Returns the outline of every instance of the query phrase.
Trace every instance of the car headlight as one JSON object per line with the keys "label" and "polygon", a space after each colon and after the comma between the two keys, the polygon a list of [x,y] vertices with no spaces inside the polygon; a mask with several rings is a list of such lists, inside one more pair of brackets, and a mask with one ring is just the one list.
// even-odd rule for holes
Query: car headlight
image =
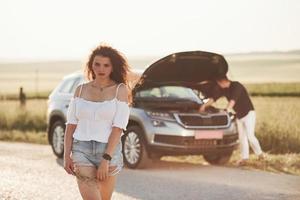
{"label": "car headlight", "polygon": [[151,121],[153,126],[156,127],[163,127],[167,125],[163,122],[164,121],[154,119],[152,120]]}
{"label": "car headlight", "polygon": [[236,115],[234,113],[230,112],[228,112],[228,114],[231,120],[233,121],[236,117]]}
{"label": "car headlight", "polygon": [[172,114],[163,112],[150,111],[146,111],[146,114],[150,117],[154,119],[158,119],[171,121],[175,121],[175,120]]}

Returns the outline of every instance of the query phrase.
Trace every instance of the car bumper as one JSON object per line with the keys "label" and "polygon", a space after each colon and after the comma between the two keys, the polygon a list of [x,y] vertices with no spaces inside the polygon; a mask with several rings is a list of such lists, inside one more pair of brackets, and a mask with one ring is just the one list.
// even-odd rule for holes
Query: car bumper
{"label": "car bumper", "polygon": [[154,153],[162,155],[185,155],[212,154],[218,154],[218,153],[222,154],[226,154],[231,152],[237,148],[238,143],[235,143],[231,145],[222,146],[210,147],[200,148],[202,147],[197,148],[193,148],[189,147],[185,148],[181,147],[170,147],[154,146],[149,146],[151,153]]}
{"label": "car bumper", "polygon": [[228,135],[221,139],[204,139],[198,140],[193,137],[175,136],[163,136],[155,137],[155,144],[148,145],[149,152],[156,153],[163,155],[175,155],[198,154],[211,154],[220,153],[225,154],[231,152],[237,148],[238,144],[238,137],[237,133],[232,135]]}

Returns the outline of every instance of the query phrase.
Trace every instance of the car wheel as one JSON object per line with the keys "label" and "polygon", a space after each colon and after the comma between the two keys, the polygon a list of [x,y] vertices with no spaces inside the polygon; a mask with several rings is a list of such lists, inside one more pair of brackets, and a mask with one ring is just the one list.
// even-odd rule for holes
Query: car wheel
{"label": "car wheel", "polygon": [[126,132],[122,139],[122,148],[123,156],[125,165],[129,168],[135,169],[136,168],[144,168],[148,165],[151,160],[148,156],[147,150],[146,149],[145,142],[143,136],[143,130],[138,126],[130,126],[132,127],[128,127]]}
{"label": "car wheel", "polygon": [[54,153],[57,157],[61,158],[63,157],[64,149],[64,140],[65,124],[61,121],[57,121],[52,125],[50,133],[51,135],[51,146]]}
{"label": "car wheel", "polygon": [[223,165],[227,163],[230,159],[232,154],[232,152],[225,154],[217,154],[203,155],[204,159],[209,163],[213,165]]}

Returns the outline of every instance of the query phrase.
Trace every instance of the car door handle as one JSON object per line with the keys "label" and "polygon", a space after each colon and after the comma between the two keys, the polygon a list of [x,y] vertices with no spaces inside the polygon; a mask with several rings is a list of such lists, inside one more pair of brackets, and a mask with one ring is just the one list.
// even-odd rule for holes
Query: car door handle
{"label": "car door handle", "polygon": [[68,108],[69,107],[68,103],[66,106],[65,104],[65,108]]}

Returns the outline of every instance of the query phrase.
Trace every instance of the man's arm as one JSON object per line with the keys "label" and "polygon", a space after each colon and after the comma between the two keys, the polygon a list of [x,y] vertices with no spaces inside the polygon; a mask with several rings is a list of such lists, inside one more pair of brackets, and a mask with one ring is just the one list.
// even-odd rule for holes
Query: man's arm
{"label": "man's arm", "polygon": [[205,109],[213,104],[215,101],[213,98],[209,98],[209,100],[205,103],[200,106],[198,111],[201,112],[205,112]]}
{"label": "man's arm", "polygon": [[225,110],[227,111],[232,110],[233,110],[234,104],[235,106],[236,101],[232,99],[232,100],[229,101],[227,105]]}
{"label": "man's arm", "polygon": [[222,94],[219,87],[216,85],[215,84],[214,88],[211,89],[211,91],[209,91],[208,98],[209,100],[205,103],[200,106],[198,111],[201,112],[205,112],[205,109],[209,107],[219,99],[222,95]]}
{"label": "man's arm", "polygon": [[230,92],[230,96],[229,100],[230,99],[227,105],[225,110],[228,111],[234,110],[233,109],[233,108],[238,100],[239,100],[241,95],[242,95],[243,90],[243,86],[239,83],[231,83],[234,84],[231,90],[233,91]]}

